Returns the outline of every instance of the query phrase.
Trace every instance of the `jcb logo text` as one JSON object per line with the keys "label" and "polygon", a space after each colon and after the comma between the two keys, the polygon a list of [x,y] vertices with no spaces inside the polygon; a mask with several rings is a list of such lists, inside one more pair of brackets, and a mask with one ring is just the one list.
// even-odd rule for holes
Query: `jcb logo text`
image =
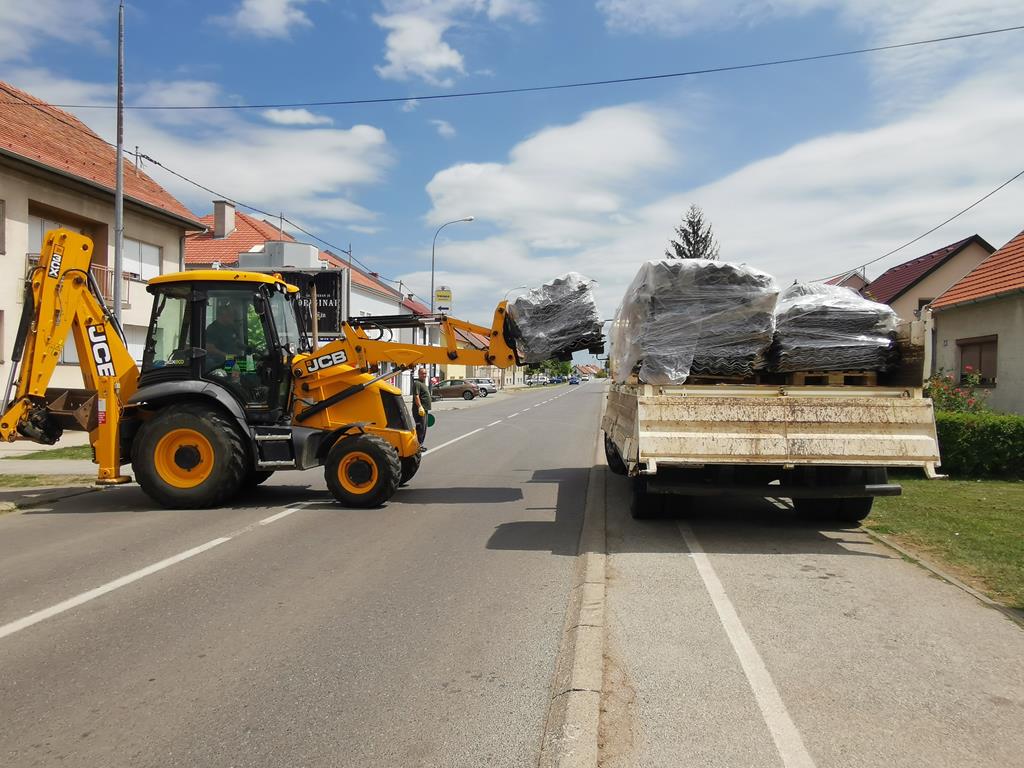
{"label": "jcb logo text", "polygon": [[88,327],[88,336],[91,347],[93,359],[96,365],[97,375],[103,377],[113,377],[117,375],[112,359],[111,351],[103,325],[96,325]]}
{"label": "jcb logo text", "polygon": [[332,354],[319,356],[306,362],[307,373],[310,373],[347,362],[347,354],[343,351],[338,351]]}

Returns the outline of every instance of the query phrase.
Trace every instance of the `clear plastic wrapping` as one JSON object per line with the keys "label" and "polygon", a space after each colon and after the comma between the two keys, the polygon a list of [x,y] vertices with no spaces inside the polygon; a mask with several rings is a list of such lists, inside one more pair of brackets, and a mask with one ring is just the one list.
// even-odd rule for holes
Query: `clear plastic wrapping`
{"label": "clear plastic wrapping", "polygon": [[642,266],[626,291],[611,332],[611,360],[613,377],[620,383],[627,381],[637,367],[640,381],[652,384],[681,384],[691,375],[745,376],[765,366],[775,327],[774,310],[779,289],[770,275],[745,265],[710,260],[682,259],[647,262]]}
{"label": "clear plastic wrapping", "polygon": [[516,351],[521,363],[539,363],[549,359],[569,360],[574,351],[603,346],[602,321],[593,293],[594,281],[576,272],[570,272],[519,297],[509,305],[509,317],[516,331],[515,336]]}
{"label": "clear plastic wrapping", "polygon": [[776,309],[776,336],[770,355],[773,370],[780,372],[844,370],[865,370],[884,371],[895,362],[896,353],[895,334],[898,323],[897,315],[889,306],[868,300],[848,288],[818,283],[810,284],[797,283],[781,291]]}

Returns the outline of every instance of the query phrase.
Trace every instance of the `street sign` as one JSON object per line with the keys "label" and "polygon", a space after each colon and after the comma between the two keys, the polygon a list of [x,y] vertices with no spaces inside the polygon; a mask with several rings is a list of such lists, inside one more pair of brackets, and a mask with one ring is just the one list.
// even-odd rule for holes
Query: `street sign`
{"label": "street sign", "polygon": [[452,291],[450,287],[445,286],[441,286],[435,289],[434,298],[435,312],[450,313],[452,305]]}

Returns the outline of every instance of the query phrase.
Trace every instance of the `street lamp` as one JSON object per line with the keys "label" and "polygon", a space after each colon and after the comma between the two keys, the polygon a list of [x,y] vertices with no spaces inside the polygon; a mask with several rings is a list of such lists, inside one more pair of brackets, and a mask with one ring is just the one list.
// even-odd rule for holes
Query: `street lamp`
{"label": "street lamp", "polygon": [[527,287],[526,285],[523,285],[512,288],[505,292],[504,300],[508,301],[509,294],[517,290],[526,289]]}
{"label": "street lamp", "polygon": [[451,224],[464,222],[467,223],[474,221],[473,215],[463,218],[447,222],[443,224],[437,229],[433,238],[431,262],[431,286],[430,290],[431,314],[434,314],[435,295],[435,286],[434,282],[435,278],[435,256],[436,240],[438,235],[443,228]]}

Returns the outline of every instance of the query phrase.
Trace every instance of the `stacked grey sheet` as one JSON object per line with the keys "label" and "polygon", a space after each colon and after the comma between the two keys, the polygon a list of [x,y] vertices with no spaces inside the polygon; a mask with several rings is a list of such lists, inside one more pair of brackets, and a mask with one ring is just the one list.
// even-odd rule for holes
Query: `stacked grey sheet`
{"label": "stacked grey sheet", "polygon": [[551,359],[569,360],[574,351],[603,347],[602,320],[597,308],[593,292],[595,282],[578,273],[570,272],[519,297],[509,307],[509,317],[516,331],[516,350],[520,363],[538,363]]}
{"label": "stacked grey sheet", "polygon": [[780,372],[844,370],[884,371],[895,361],[895,334],[898,318],[889,306],[867,300],[848,288],[822,284],[805,284],[797,283],[783,290],[779,297],[776,313],[776,332],[771,354],[772,370]]}
{"label": "stacked grey sheet", "polygon": [[778,289],[772,276],[748,266],[717,261],[683,259],[648,262],[642,266],[626,292],[612,330],[612,367],[616,381],[624,382],[636,370],[641,381],[652,384],[682,384],[690,375],[745,376],[766,365],[766,355],[772,341],[775,324],[774,311]]}

